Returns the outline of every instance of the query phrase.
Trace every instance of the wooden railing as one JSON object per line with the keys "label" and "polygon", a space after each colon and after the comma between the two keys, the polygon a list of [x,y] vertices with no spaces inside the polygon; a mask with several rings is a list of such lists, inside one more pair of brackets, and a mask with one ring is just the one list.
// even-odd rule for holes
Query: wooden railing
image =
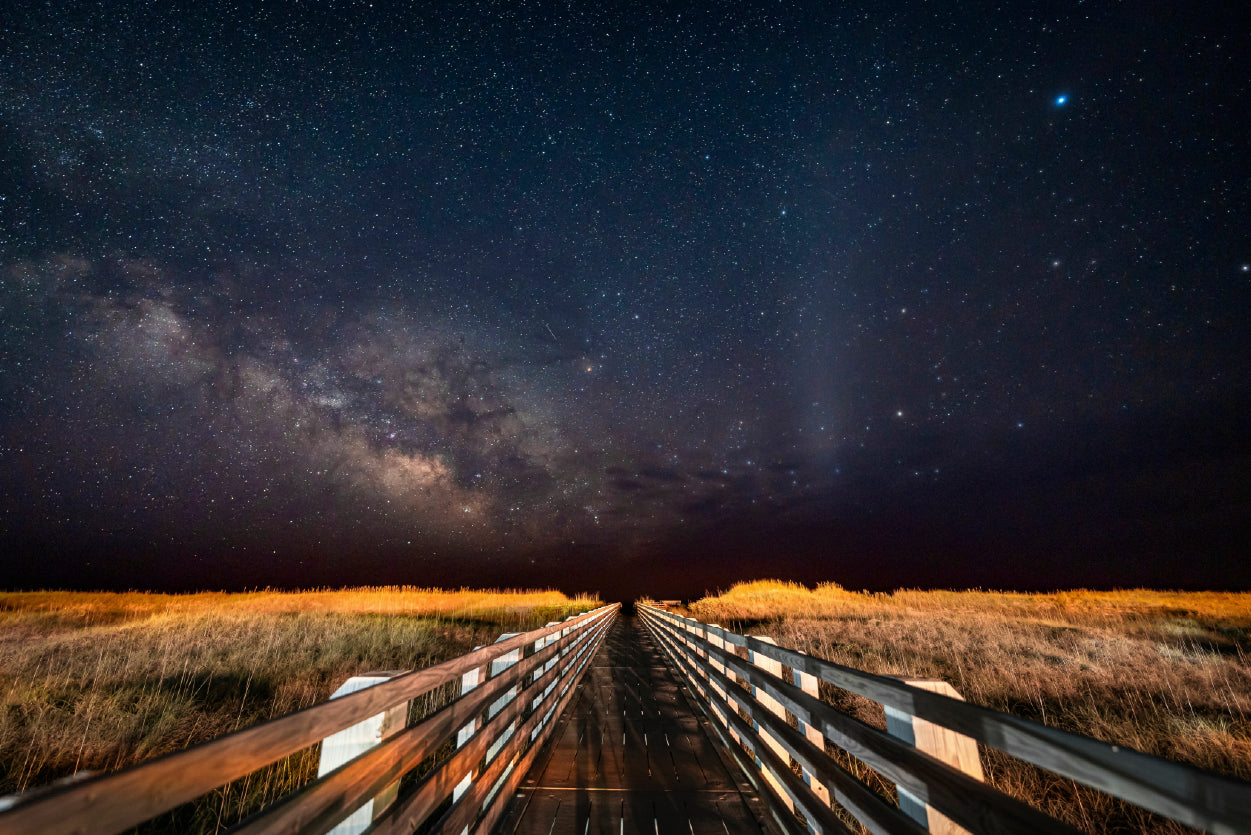
{"label": "wooden railing", "polygon": [[[241,823],[234,831],[249,833],[324,833],[352,817],[339,831],[412,832],[419,826],[430,832],[489,832],[573,693],[574,687],[620,608],[616,603],[522,634],[504,636],[496,643],[426,669],[396,674],[382,674],[327,702],[116,773],[52,787],[21,798],[0,814],[0,834],[113,833],[136,826],[230,782],[325,740],[324,752],[335,747],[343,764],[332,763],[318,779]],[[459,698],[410,727],[404,727],[410,701],[445,685],[459,687]],[[436,752],[445,755],[399,798],[394,789],[401,777],[420,764],[430,764]],[[367,729],[365,743],[353,742],[363,724]]]}
{"label": "wooden railing", "polygon": [[[864,672],[774,645],[768,638],[744,636],[651,606],[639,605],[640,615],[676,670],[680,672],[762,796],[773,799],[776,818],[785,831],[848,832],[849,828],[832,808],[837,805],[871,832],[1076,832],[1073,828],[982,783],[976,744],[982,744],[1184,824],[1217,833],[1251,833],[1251,785],[964,702],[941,682],[894,679]],[[817,699],[820,680],[884,705],[887,719],[886,732],[860,721]],[[888,802],[826,754],[827,742],[856,758],[898,786],[898,805]]]}

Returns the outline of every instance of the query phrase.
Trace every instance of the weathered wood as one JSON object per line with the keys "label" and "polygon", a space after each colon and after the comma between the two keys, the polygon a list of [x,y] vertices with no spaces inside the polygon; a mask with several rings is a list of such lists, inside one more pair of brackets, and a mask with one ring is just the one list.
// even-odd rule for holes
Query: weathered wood
{"label": "weathered wood", "polygon": [[[549,835],[553,832],[599,833],[642,832],[720,833],[777,832],[767,824],[768,813],[761,801],[746,785],[745,774],[730,759],[732,753],[709,723],[699,721],[698,700],[682,686],[682,676],[662,658],[659,645],[636,618],[619,618],[594,658],[569,707],[563,710],[546,748],[537,754],[497,830],[518,835]],[[528,764],[523,760],[518,763],[517,773]]]}
{"label": "weathered wood", "polygon": [[794,713],[817,727],[838,746],[923,800],[959,820],[973,832],[984,833],[1049,831],[1074,833],[1078,831],[1019,801],[1000,793],[920,751],[902,743],[885,733],[808,696],[787,683],[772,681],[731,658],[729,666],[739,665],[748,681],[769,692]]}
{"label": "weathered wood", "polygon": [[[434,828],[434,832],[458,835],[467,827],[473,828],[478,817],[482,813],[485,796],[490,792],[499,791],[506,769],[516,768],[516,760],[522,749],[531,743],[530,734],[541,722],[548,733],[555,724],[549,720],[567,703],[575,689],[573,685],[581,678],[594,652],[588,651],[574,657],[574,669],[554,708],[550,711],[536,710],[509,739],[490,762],[476,781],[455,803]],[[547,737],[545,733],[536,745],[531,748],[538,748]],[[498,793],[494,798],[495,803],[502,800]],[[587,649],[592,650],[597,649],[597,643]],[[503,795],[505,803],[508,795]]]}
{"label": "weathered wood", "polygon": [[[318,770],[319,779],[403,729],[407,719],[409,704],[405,702],[335,734],[322,741]],[[355,835],[365,829],[373,819],[395,800],[399,781],[393,781],[378,792],[332,830],[332,835]],[[351,677],[331,695],[331,699],[340,698],[367,687],[374,686],[402,674],[406,671],[382,671]]]}
{"label": "weathered wood", "polygon": [[[783,791],[779,783],[779,778],[771,768],[765,767],[762,763],[761,767],[766,780],[773,788],[776,795],[789,811],[794,812],[793,804],[787,792]],[[781,676],[782,665],[769,657],[755,653],[750,653],[748,662],[772,675]],[[787,754],[781,743],[766,730],[761,729],[759,723],[754,723],[754,729],[780,761],[786,762]],[[777,716],[785,718],[785,709],[767,693],[759,692],[753,687],[752,694],[760,706]],[[760,640],[770,643],[776,643],[773,639],[765,636],[755,636]]]}
{"label": "weathered wood", "polygon": [[113,833],[132,827],[205,793],[310,746],[339,731],[398,704],[409,701],[509,651],[565,627],[595,620],[616,608],[608,606],[582,614],[558,627],[545,627],[425,669],[402,675],[382,684],[229,735],[116,772],[41,793],[0,813],[0,833],[39,835]]}
{"label": "weathered wood", "polygon": [[[723,632],[719,626],[711,624],[705,632],[707,644],[725,651],[728,647],[721,636]],[[724,665],[719,663],[710,656],[711,668],[720,672],[733,681],[733,674],[727,671]],[[718,713],[717,717],[726,728],[735,742],[739,741],[735,730],[730,725],[726,717],[722,714]],[[721,687],[710,679],[710,685],[717,694],[722,705],[726,700],[726,693]]]}
{"label": "weathered wood", "polygon": [[[386,743],[359,756],[317,781],[273,804],[241,825],[236,831],[242,835],[279,835],[283,833],[318,833],[327,831],[352,810],[360,798],[366,797],[415,766],[439,748],[468,718],[480,715],[491,701],[517,678],[540,666],[569,643],[583,637],[586,633],[572,633],[556,644],[522,662],[510,676],[487,680],[482,687],[474,689]],[[489,738],[483,738],[482,747],[489,744]],[[554,678],[560,673],[553,671],[549,677]]]}
{"label": "weathered wood", "polygon": [[[459,748],[444,765],[427,776],[413,792],[375,822],[371,835],[398,835],[415,831],[441,802],[452,794],[460,776],[479,762],[496,736],[495,731],[516,720],[526,710],[523,700],[516,700],[507,708],[498,714],[476,735]],[[559,658],[557,668],[543,664],[544,672],[532,687],[543,688],[550,682],[563,680],[584,655],[578,651],[580,643],[567,655]],[[611,625],[611,619],[606,619],[602,624],[592,627],[593,631],[584,638],[589,654],[593,656],[603,635]],[[545,710],[540,708],[523,727],[531,728]],[[561,640],[566,643],[575,636],[570,635]],[[523,667],[530,659],[522,662]]]}
{"label": "weathered wood", "polygon": [[[925,831],[899,810],[889,805],[855,777],[827,757],[823,746],[818,747],[779,717],[771,713],[765,714],[756,713],[753,718],[767,726],[776,740],[782,745],[788,755],[795,758],[807,772],[813,772],[822,783],[833,787],[836,800],[873,833],[908,833],[912,835]],[[754,710],[755,706],[740,688],[734,687],[729,690],[738,704],[749,710]],[[683,658],[676,658],[690,676],[697,662],[693,654],[686,652]],[[828,809],[830,805],[828,795],[817,794],[810,786],[805,786],[819,806]],[[810,823],[820,830],[820,823],[810,818]]]}
{"label": "weathered wood", "polygon": [[[1146,755],[1138,751],[1065,732],[993,710],[913,688],[888,677],[875,675],[780,647],[774,647],[709,624],[708,638],[758,651],[786,665],[900,711],[943,726],[1030,763],[1188,825],[1224,835],[1251,832],[1251,784],[1186,765]],[[654,609],[657,617],[675,623],[692,620]]]}
{"label": "weathered wood", "polygon": [[518,731],[506,750],[491,764],[500,766],[503,773],[483,781],[483,786],[491,786],[486,798],[476,801],[484,808],[474,832],[489,835],[504,812],[516,787],[529,771],[535,758],[551,736],[557,724],[557,720],[573,698],[579,684],[596,654],[604,636],[612,625],[610,621],[596,634],[594,643],[582,654],[575,656],[576,667],[571,676],[561,678],[558,689],[553,692],[556,703],[546,710],[536,710],[526,724]]}
{"label": "weathered wood", "polygon": [[[792,685],[761,672],[735,656],[710,647],[710,653],[748,683],[766,691],[797,716],[816,726],[837,745],[975,832],[987,833],[1052,831],[1059,832],[1078,832],[1058,821],[977,781],[924,753],[811,697]],[[752,698],[739,687],[734,687],[729,694],[745,711],[752,712]],[[757,710],[755,714],[763,724],[766,711]]]}
{"label": "weathered wood", "polygon": [[[523,651],[521,647],[493,659],[479,675],[485,675],[488,669],[492,680],[500,675],[519,660]],[[509,689],[498,697],[487,710],[487,719],[493,717],[517,696],[517,685],[513,684]],[[473,720],[458,732],[456,744],[461,747],[483,727],[483,717],[475,716]],[[458,798],[468,790],[475,778],[477,768],[464,769],[462,779],[454,787],[452,796],[454,800]],[[501,643],[521,633],[504,633],[498,637],[495,643]],[[468,678],[462,677],[462,690],[467,686]],[[488,759],[494,751],[488,751]]]}
{"label": "weathered wood", "polygon": [[[496,794],[475,829],[477,833],[490,833],[506,810],[510,798],[518,783],[529,771],[536,757],[551,735],[557,723],[557,719],[573,699],[578,684],[584,675],[591,659],[595,654],[594,650],[583,659],[572,677],[557,694],[559,701],[547,712],[537,711],[516,736],[506,755],[498,758],[497,762],[502,766],[507,761],[511,770],[500,777],[492,777],[492,782],[499,781],[500,785],[495,788]],[[528,745],[518,762],[517,758],[522,747]]]}
{"label": "weathered wood", "polygon": [[[489,675],[491,666],[489,662],[479,667],[462,674],[461,679],[461,695],[467,693],[486,681]],[[472,720],[459,730],[456,743],[458,747],[464,745],[478,730],[481,723],[479,717],[475,716]],[[475,647],[476,651],[482,647]]]}
{"label": "weathered wood", "polygon": [[[776,820],[787,832],[801,832],[793,812],[797,806],[808,820],[817,822],[824,832],[851,834],[850,830],[838,820],[828,805],[821,803],[793,773],[785,759],[786,749],[779,747],[783,754],[775,753],[776,742],[765,742],[758,728],[747,722],[735,712],[731,710],[726,712],[727,722],[756,760],[755,766],[776,799],[782,803]],[[682,648],[678,647],[672,634],[665,633],[656,636],[676,667],[689,678],[696,675],[696,665]],[[777,720],[776,716],[769,714],[769,720]]]}
{"label": "weathered wood", "polygon": [[[888,706],[885,709],[888,733],[978,780],[984,780],[977,744],[973,739],[922,719],[906,714]],[[913,796],[905,788],[899,787],[899,805],[912,817],[928,827],[929,831],[943,835],[964,835],[967,831],[942,813]],[[963,701],[959,693],[947,682],[936,679],[909,677],[898,677],[906,684]]]}
{"label": "weathered wood", "polygon": [[[819,696],[819,687],[817,678],[801,671],[795,670],[793,674],[793,683],[805,693],[815,698]],[[798,729],[812,744],[824,752],[825,739],[820,730],[797,718]],[[813,791],[828,803],[831,799],[829,787],[821,781],[814,778],[812,773],[806,767],[803,771],[803,777]]]}
{"label": "weathered wood", "polygon": [[506,810],[510,799],[518,784],[530,770],[535,759],[552,735],[558,720],[574,697],[577,688],[602,640],[606,627],[596,638],[595,644],[585,658],[580,659],[572,677],[567,679],[562,676],[560,688],[552,693],[557,702],[549,708],[535,711],[518,733],[517,737],[506,754],[497,759],[501,764],[507,760],[509,769],[499,778],[495,778],[494,796],[485,809],[475,831],[481,833],[490,833]]}

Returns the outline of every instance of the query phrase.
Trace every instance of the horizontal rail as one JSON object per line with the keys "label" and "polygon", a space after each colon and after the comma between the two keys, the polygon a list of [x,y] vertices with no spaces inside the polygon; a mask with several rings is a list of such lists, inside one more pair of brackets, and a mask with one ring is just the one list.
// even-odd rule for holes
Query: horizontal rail
{"label": "horizontal rail", "polygon": [[924,831],[897,809],[892,807],[827,757],[825,753],[784,722],[766,711],[757,711],[758,704],[735,693],[738,688],[723,675],[702,664],[690,649],[677,644],[671,635],[661,632],[653,632],[662,648],[714,709],[718,720],[732,729],[754,755],[764,761],[774,777],[783,779],[783,787],[792,802],[801,809],[807,819],[819,824],[823,833],[851,831],[833,815],[830,808],[800,783],[790,769],[768,745],[757,744],[755,729],[744,721],[736,711],[723,709],[724,700],[719,706],[700,679],[717,683],[748,712],[752,720],[766,726],[789,754],[806,769],[822,778],[823,782],[839,785],[843,790],[840,800],[860,819],[871,822],[870,831],[877,832],[914,834]]}
{"label": "horizontal rail", "polygon": [[[744,649],[904,713],[934,723],[1033,764],[1169,818],[1217,833],[1251,832],[1251,784],[1042,725],[808,655],[649,606],[639,606],[646,622],[655,629],[662,626],[699,656],[710,657],[784,705],[800,719],[820,729],[825,736],[937,808],[950,805],[942,798],[944,782],[919,787],[915,770],[932,771],[932,765],[917,765],[916,750],[870,727],[867,735],[855,720],[717,646],[711,639]],[[963,792],[971,780],[964,778],[951,787]],[[977,822],[960,821],[972,829]],[[717,681],[723,687],[728,675]]]}
{"label": "horizontal rail", "polygon": [[[595,640],[607,623],[597,628],[571,632],[459,698],[417,724],[390,738],[302,789],[280,800],[232,831],[248,835],[273,835],[298,832],[313,835],[326,832],[361,804],[432,754],[469,721],[480,714],[499,695],[572,645],[575,650]],[[468,761],[463,755],[470,751],[484,751],[491,740],[488,731],[504,726],[499,722],[517,718],[525,703],[518,697],[492,719],[490,723],[441,768],[453,771]],[[564,674],[573,662],[572,657],[559,666],[548,669],[527,687],[541,689]],[[429,809],[443,798],[426,800]]]}
{"label": "horizontal rail", "polygon": [[[520,729],[514,729],[510,742],[517,740],[538,722],[546,720],[553,708],[545,706],[537,709],[534,701],[519,696],[498,713],[441,767],[425,777],[411,794],[374,821],[371,833],[410,833],[423,823],[430,815],[449,796],[463,775],[472,771],[476,765],[489,755],[489,748],[497,743],[502,730],[509,727],[526,712],[530,714]],[[532,685],[528,692],[541,691],[540,700],[546,699],[555,683],[576,678],[585,662],[594,654],[603,635],[612,623],[610,618],[604,620],[582,639],[570,654],[564,658],[558,668],[547,669]],[[490,778],[489,769],[509,753],[505,749],[489,759],[488,768],[473,784],[476,788]],[[468,792],[456,804],[461,805],[472,802]]]}
{"label": "horizontal rail", "polygon": [[[473,824],[480,814],[485,815],[476,828],[476,832],[488,832],[506,804],[498,801],[509,799],[516,784],[525,774],[531,762],[556,725],[555,719],[572,698],[577,683],[594,654],[593,646],[573,660],[577,665],[575,674],[564,680],[556,705],[547,711],[535,710],[524,724],[512,734],[505,749],[500,751],[465,795],[456,802],[440,821],[434,832],[458,835]],[[524,767],[519,767],[517,757],[529,745]],[[536,740],[534,735],[538,728],[542,729],[542,735]]]}
{"label": "horizontal rail", "polygon": [[17,799],[14,805],[0,814],[0,833],[16,835],[106,835],[128,829],[256,770],[316,744],[331,735],[427,693],[466,674],[557,633],[577,631],[616,614],[616,603],[537,629],[508,638],[431,667],[406,673],[366,689],[110,774],[47,788]]}
{"label": "horizontal rail", "polygon": [[[706,662],[692,661],[692,674],[711,678],[757,725],[765,727],[810,773],[820,772],[819,762],[826,759],[823,750],[820,757],[808,756],[808,749],[816,747],[803,738],[804,746],[785,744],[799,736],[784,720],[762,708],[755,693],[763,691],[800,719],[821,731],[827,739],[973,831],[983,833],[1052,831],[1074,833],[1078,831],[1004,794],[901,741],[818,700],[790,684],[713,645],[707,645],[708,658],[716,660],[753,688],[751,693]],[[851,806],[849,810],[866,824],[898,826],[898,818],[883,816],[876,807],[868,806],[871,816],[862,819]],[[849,774],[849,779],[870,791]],[[858,793],[858,805],[866,806]],[[884,828],[879,831],[898,831]]]}

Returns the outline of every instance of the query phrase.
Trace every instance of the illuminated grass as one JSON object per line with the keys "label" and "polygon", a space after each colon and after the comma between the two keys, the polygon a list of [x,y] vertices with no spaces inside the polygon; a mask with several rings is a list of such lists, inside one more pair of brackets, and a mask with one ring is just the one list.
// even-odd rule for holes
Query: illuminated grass
{"label": "illuminated grass", "polygon": [[[372,670],[423,668],[495,640],[503,631],[523,631],[600,605],[590,597],[569,598],[556,591],[453,591],[393,587],[297,592],[207,593],[184,595],[49,592],[0,593],[0,795],[25,790],[83,770],[109,771],[323,701],[348,677]],[[299,755],[179,819],[176,828],[211,829],[302,783],[316,767],[316,750]]]}
{"label": "illuminated grass", "polygon": [[[1251,594],[1133,590],[1107,592],[1082,590],[1046,594],[902,590],[887,594],[855,593],[829,583],[810,589],[795,583],[765,581],[742,584],[691,604],[690,615],[740,631],[772,636],[782,645],[873,673],[946,679],[969,701],[1071,731],[1247,780],[1251,774]],[[1188,831],[1010,758],[982,749],[989,780],[1003,790],[1088,831]],[[885,727],[880,705],[825,685],[822,698],[880,727]]]}

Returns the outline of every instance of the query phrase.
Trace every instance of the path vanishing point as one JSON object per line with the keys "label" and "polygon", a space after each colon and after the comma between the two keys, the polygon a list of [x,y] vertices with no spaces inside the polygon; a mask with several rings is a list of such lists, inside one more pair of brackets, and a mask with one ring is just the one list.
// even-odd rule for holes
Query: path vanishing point
{"label": "path vanishing point", "polygon": [[729,758],[704,714],[691,702],[638,617],[622,615],[615,622],[555,731],[547,749],[521,784],[497,832],[522,834],[655,832],[664,833],[772,833],[765,806]]}

